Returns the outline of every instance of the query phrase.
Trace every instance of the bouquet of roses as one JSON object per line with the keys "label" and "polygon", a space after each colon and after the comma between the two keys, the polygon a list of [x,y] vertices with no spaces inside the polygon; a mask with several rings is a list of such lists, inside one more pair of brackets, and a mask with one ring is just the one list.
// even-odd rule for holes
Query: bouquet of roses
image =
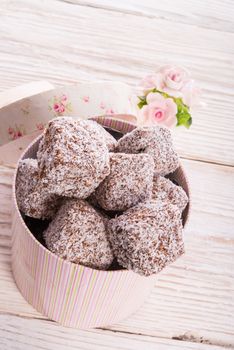
{"label": "bouquet of roses", "polygon": [[162,67],[156,72],[145,77],[140,84],[142,95],[138,97],[138,106],[139,110],[138,117],[138,123],[142,125],[150,125],[159,124],[164,125],[170,128],[183,125],[188,128],[192,125],[191,109],[199,104],[200,91],[196,86],[194,80],[191,79],[189,73],[184,69],[179,67],[166,65]]}

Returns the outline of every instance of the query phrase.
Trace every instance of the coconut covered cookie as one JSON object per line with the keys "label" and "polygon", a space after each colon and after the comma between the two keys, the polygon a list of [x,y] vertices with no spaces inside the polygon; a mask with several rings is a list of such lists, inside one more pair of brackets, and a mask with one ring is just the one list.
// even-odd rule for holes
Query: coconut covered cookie
{"label": "coconut covered cookie", "polygon": [[110,173],[109,160],[109,156],[108,149],[105,142],[101,139],[92,137],[86,130],[70,117],[62,117],[51,120],[40,144],[37,156],[39,167],[39,177],[42,184],[47,186],[48,192],[62,196],[84,199],[88,197],[105,178]]}
{"label": "coconut covered cookie", "polygon": [[90,120],[82,120],[76,122],[85,129],[90,135],[92,137],[99,140],[99,139],[103,140],[106,144],[109,151],[114,151],[115,147],[117,146],[117,142],[113,136],[104,129],[101,125],[94,121]]}
{"label": "coconut covered cookie", "polygon": [[171,181],[168,179],[161,176],[155,176],[153,181],[152,200],[156,201],[158,203],[163,202],[172,204],[178,207],[181,212],[184,210],[188,202],[188,198],[186,193],[183,189],[182,187],[176,185]]}
{"label": "coconut covered cookie", "polygon": [[155,175],[166,175],[176,170],[179,165],[179,161],[178,156],[173,147],[171,134],[170,130],[164,127],[158,126],[149,127],[140,127],[135,129],[131,132],[122,137],[118,142],[116,152],[133,153],[145,153],[149,154],[153,157],[155,165]]}
{"label": "coconut covered cookie", "polygon": [[165,204],[159,205],[154,202],[142,203],[128,210],[120,216],[109,221],[108,226],[108,234],[115,255],[119,264],[126,268],[134,271],[142,275],[148,276],[152,274],[157,273],[184,253],[184,246],[182,234],[182,229],[181,214],[177,207],[170,204]]}
{"label": "coconut covered cookie", "polygon": [[111,264],[113,260],[113,254],[106,234],[105,221],[100,213],[99,213],[90,205],[85,200],[68,199],[60,208],[55,217],[43,234],[48,249],[62,258],[66,259],[69,261],[87,266],[92,268],[101,269],[107,269]]}
{"label": "coconut covered cookie", "polygon": [[152,157],[147,154],[135,154],[113,153],[110,156],[110,173],[101,184],[100,184],[95,193],[97,203],[105,210],[118,211],[123,211],[138,203],[146,200],[150,198],[152,191],[154,168],[154,162]]}
{"label": "coconut covered cookie", "polygon": [[35,218],[40,219],[48,219],[52,218],[55,214],[60,204],[60,199],[56,195],[52,195],[47,192],[46,188],[41,185],[38,180],[38,167],[37,160],[33,159],[27,159],[20,161],[17,173],[16,184],[16,196],[18,205],[20,210],[26,215]]}
{"label": "coconut covered cookie", "polygon": [[[172,146],[170,131],[162,127],[140,127],[122,137],[118,142],[94,121],[76,120],[69,117],[60,117],[50,121],[40,142],[36,159],[27,159],[20,161],[16,181],[16,196],[19,208],[27,217],[28,224],[35,219],[50,219],[50,223],[46,221],[40,233],[44,237],[41,241],[50,250],[63,259],[95,269],[106,270],[115,266],[126,268],[145,276],[157,273],[184,253],[181,214],[188,202],[188,198],[184,190],[162,175],[171,173],[179,166],[178,157]],[[113,260],[118,263],[112,265]]]}

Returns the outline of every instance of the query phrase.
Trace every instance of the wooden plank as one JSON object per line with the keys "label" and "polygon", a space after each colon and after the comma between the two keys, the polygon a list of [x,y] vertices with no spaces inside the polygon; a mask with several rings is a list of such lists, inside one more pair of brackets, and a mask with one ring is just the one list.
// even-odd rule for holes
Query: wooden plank
{"label": "wooden plank", "polygon": [[127,350],[146,349],[151,350],[155,349],[162,350],[172,349],[191,350],[222,350],[223,348],[219,346],[192,343],[187,341],[183,342],[174,340],[145,336],[134,334],[117,333],[109,330],[92,330],[88,331],[82,330],[77,330],[62,327],[50,321],[44,321],[37,319],[19,319],[18,317],[10,315],[0,315],[0,346],[2,350],[6,350],[11,349],[18,350],[22,349],[26,350],[37,349],[51,350],[78,349],[86,350],[121,349]]}
{"label": "wooden plank", "polygon": [[[57,85],[90,79],[104,79],[121,80],[133,85],[143,76],[160,65],[171,62],[187,66],[199,82],[204,91],[203,98],[208,107],[194,113],[194,124],[190,131],[182,130],[176,132],[176,145],[181,155],[185,157],[230,165],[234,165],[234,153],[229,151],[234,146],[233,141],[234,125],[232,121],[233,105],[233,74],[232,63],[234,55],[234,48],[230,44],[234,39],[234,34],[200,27],[194,24],[185,24],[176,20],[172,23],[170,18],[140,16],[131,12],[125,14],[115,11],[60,2],[54,0],[44,3],[22,0],[18,2],[9,2],[5,0],[1,4],[2,9],[0,26],[1,34],[1,74],[0,89],[3,90],[9,87],[35,79],[44,78]],[[199,0],[197,13],[203,12],[203,6]],[[216,1],[216,10],[218,14],[221,5]],[[180,7],[185,3],[179,1]],[[232,12],[227,10],[228,17]],[[13,30],[17,25],[17,31]]]}
{"label": "wooden plank", "polygon": [[101,0],[65,0],[67,2],[80,5],[106,9],[110,11],[118,11],[122,13],[128,13],[140,16],[145,16],[151,18],[162,18],[167,20],[174,24],[174,22],[197,26],[205,28],[218,30],[221,31],[234,32],[233,20],[234,14],[234,7],[232,2],[228,0],[222,1],[217,0],[215,1],[209,0],[205,1],[199,0],[192,3],[185,0],[167,1],[157,2],[153,0],[145,0],[144,2],[140,0],[119,0],[115,1]]}
{"label": "wooden plank", "polygon": [[[174,264],[162,272],[149,300],[133,315],[126,320],[109,328],[113,331],[128,333],[141,334],[152,337],[159,337],[209,343],[222,346],[234,346],[233,321],[234,303],[233,292],[234,288],[233,277],[233,270],[234,266],[233,253],[234,234],[233,229],[233,214],[232,206],[234,195],[234,190],[232,185],[234,169],[230,167],[206,164],[187,160],[183,162],[190,179],[193,196],[193,207],[191,220],[185,234],[186,254]],[[0,312],[4,314],[18,315],[31,318],[43,318],[31,306],[26,303],[18,291],[13,281],[10,266],[10,210],[11,190],[10,186],[13,173],[13,169],[1,167],[0,188]]]}

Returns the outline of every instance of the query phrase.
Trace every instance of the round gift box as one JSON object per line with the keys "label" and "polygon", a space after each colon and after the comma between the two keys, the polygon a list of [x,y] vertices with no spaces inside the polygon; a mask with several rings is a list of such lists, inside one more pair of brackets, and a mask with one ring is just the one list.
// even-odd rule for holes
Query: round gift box
{"label": "round gift box", "polygon": [[[155,283],[156,275],[145,277],[125,269],[109,271],[102,271],[69,262],[58,257],[43,246],[34,236],[27,227],[18,208],[15,193],[15,176],[13,186],[12,246],[12,270],[17,286],[26,300],[38,311],[45,316],[65,326],[83,329],[97,327],[103,327],[118,322],[132,313],[140,306],[149,294]],[[122,134],[130,131],[135,127],[128,123],[105,118],[101,118],[96,120],[107,128]],[[189,194],[188,182],[181,166],[172,174],[173,179]],[[36,158],[40,136],[27,149],[20,159],[31,158]],[[183,226],[188,220],[189,204],[183,214]]]}

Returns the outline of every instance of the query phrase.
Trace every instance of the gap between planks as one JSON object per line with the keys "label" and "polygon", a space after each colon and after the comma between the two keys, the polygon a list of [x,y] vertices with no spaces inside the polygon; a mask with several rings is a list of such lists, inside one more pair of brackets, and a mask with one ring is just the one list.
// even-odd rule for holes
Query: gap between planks
{"label": "gap between planks", "polygon": [[[150,350],[158,349],[162,350],[175,349],[188,350],[192,349],[197,350],[222,350],[223,347],[212,345],[170,339],[158,338],[154,338],[147,336],[135,334],[129,334],[121,332],[115,332],[108,330],[102,330],[98,329],[90,330],[78,330],[62,327],[50,321],[20,319],[20,324],[17,317],[13,316],[0,316],[0,320],[2,319],[4,327],[0,325],[0,343],[2,350],[10,349],[18,349],[31,350],[33,348],[48,350],[64,350],[64,348],[73,349],[101,350],[105,349],[120,350],[118,349],[133,350],[145,349]],[[34,348],[35,340],[37,344]]]}
{"label": "gap between planks", "polygon": [[173,7],[170,3],[166,2],[159,3],[154,1],[145,0],[144,3],[140,0],[129,1],[123,0],[114,1],[110,2],[109,0],[58,0],[58,1],[70,4],[89,7],[126,14],[130,14],[136,16],[142,16],[154,19],[164,19],[170,21],[170,23],[183,23],[189,25],[194,25],[208,29],[210,28],[225,32],[234,32],[234,28],[232,14],[234,15],[234,6],[228,1],[223,2],[217,1],[216,2],[207,0],[206,2],[197,0],[196,5],[191,7],[191,3],[189,3],[185,0],[174,1],[177,7]]}

